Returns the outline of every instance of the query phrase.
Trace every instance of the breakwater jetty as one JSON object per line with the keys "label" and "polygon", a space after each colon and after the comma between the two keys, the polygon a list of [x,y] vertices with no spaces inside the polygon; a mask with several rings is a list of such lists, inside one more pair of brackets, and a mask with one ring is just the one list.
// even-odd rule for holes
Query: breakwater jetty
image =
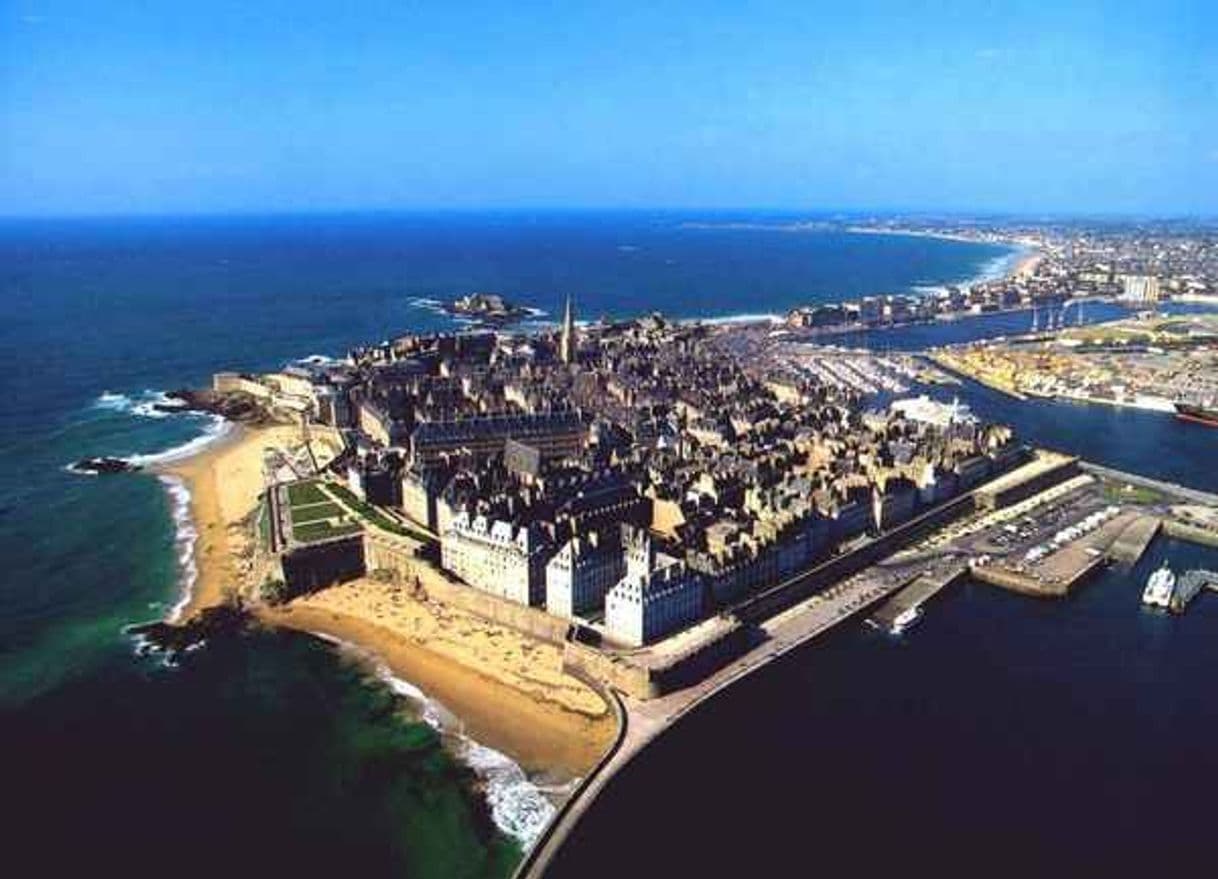
{"label": "breakwater jetty", "polygon": [[875,627],[891,631],[898,627],[898,622],[910,613],[919,611],[923,605],[949,586],[963,579],[968,573],[967,567],[963,564],[930,573],[921,574],[891,598],[884,602],[868,619]]}
{"label": "breakwater jetty", "polygon": [[1110,481],[1117,482],[1160,493],[1168,497],[1192,503],[1210,506],[1218,506],[1218,494],[1202,491],[1177,484],[1147,477],[1080,460],[1080,470]]}

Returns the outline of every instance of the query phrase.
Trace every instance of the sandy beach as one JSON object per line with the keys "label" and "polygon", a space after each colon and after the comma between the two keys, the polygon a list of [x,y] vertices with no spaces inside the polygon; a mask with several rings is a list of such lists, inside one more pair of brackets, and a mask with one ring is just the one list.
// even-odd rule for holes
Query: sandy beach
{"label": "sandy beach", "polygon": [[247,587],[251,569],[252,525],[247,521],[256,508],[263,485],[262,460],[264,448],[289,444],[299,438],[300,429],[294,426],[238,427],[195,456],[158,467],[158,471],[185,481],[191,495],[191,514],[199,535],[194,548],[199,575],[180,617],[185,619],[202,609],[221,603],[227,590]]}
{"label": "sandy beach", "polygon": [[1021,257],[1011,273],[1013,277],[1027,278],[1033,275],[1036,269],[1045,258],[1044,254],[1039,251],[1032,251]]}
{"label": "sandy beach", "polygon": [[417,686],[460,719],[465,732],[476,740],[508,754],[529,773],[542,773],[560,781],[585,774],[613,741],[616,722],[598,693],[561,671],[561,654],[557,647],[536,642],[510,630],[460,611],[393,595],[385,584],[359,581],[327,589],[278,609],[264,608],[258,615],[271,623],[336,638],[367,650],[385,662],[393,674]]}
{"label": "sandy beach", "polygon": [[[616,722],[601,696],[588,686],[561,671],[561,649],[436,601],[418,601],[394,585],[363,579],[299,598],[281,609],[255,605],[255,612],[263,622],[340,639],[384,662],[395,675],[416,686],[459,718],[467,735],[509,755],[527,770],[563,780],[583,774],[594,764],[614,737]],[[156,472],[182,479],[191,493],[190,509],[198,536],[195,547],[198,576],[180,619],[222,602],[231,590],[249,598],[261,577],[255,569],[253,517],[264,485],[263,460],[266,449],[292,450],[300,441],[299,426],[239,427],[195,456],[161,466]],[[315,429],[314,439],[317,450],[337,451],[337,439]]]}

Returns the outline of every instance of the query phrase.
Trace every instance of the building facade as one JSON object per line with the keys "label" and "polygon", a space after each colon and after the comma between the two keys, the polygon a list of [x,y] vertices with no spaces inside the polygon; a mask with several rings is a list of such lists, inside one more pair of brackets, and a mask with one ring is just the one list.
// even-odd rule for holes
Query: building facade
{"label": "building facade", "polygon": [[605,629],[610,638],[618,643],[634,646],[641,646],[692,624],[702,616],[704,603],[702,575],[688,568],[684,562],[655,552],[649,534],[628,529],[625,538],[626,575],[607,593],[605,600]]}
{"label": "building facade", "polygon": [[599,611],[603,607],[606,593],[621,580],[625,573],[626,564],[620,540],[613,539],[604,534],[595,532],[585,537],[575,535],[548,561],[546,568],[546,610],[566,619]]}
{"label": "building facade", "polygon": [[471,586],[521,604],[539,606],[545,602],[545,570],[548,546],[542,537],[527,526],[518,527],[509,522],[461,512],[453,518],[441,541],[441,566]]}

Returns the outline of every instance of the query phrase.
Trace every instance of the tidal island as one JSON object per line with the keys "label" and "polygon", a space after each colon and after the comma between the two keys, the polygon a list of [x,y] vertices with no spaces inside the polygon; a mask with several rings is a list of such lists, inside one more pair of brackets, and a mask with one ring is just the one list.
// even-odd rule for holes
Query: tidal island
{"label": "tidal island", "polygon": [[912,623],[932,596],[965,577],[1040,598],[1067,595],[1103,564],[1136,557],[1158,530],[1218,543],[1218,498],[1093,466],[1074,457],[1027,445],[1005,425],[984,422],[961,403],[931,400],[913,387],[954,381],[926,357],[826,348],[812,331],[768,323],[712,325],[647,317],[577,327],[569,299],[559,327],[530,333],[491,331],[402,336],[333,361],[307,363],[270,374],[217,373],[207,400],[260,414],[203,455],[169,467],[192,487],[200,579],[184,617],[236,595],[265,621],[358,644],[448,706],[479,739],[509,752],[528,770],[580,781],[520,869],[537,875],[604,781],[659,732],[723,686],[845,620],[861,617],[895,632]]}

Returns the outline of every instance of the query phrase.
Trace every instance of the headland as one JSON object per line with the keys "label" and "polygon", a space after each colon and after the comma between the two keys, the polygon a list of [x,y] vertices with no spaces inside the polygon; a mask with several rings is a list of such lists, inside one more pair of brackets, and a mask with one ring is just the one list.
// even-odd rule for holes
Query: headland
{"label": "headland", "polygon": [[[724,686],[833,627],[874,608],[879,626],[907,625],[933,596],[965,576],[1036,598],[1067,596],[1099,568],[1134,553],[1158,527],[1209,538],[1215,498],[1186,497],[1168,485],[1130,490],[1137,477],[1091,470],[1075,458],[1029,447],[1005,425],[983,422],[962,406],[918,396],[872,401],[950,379],[923,358],[821,347],[810,327],[666,321],[661,315],[576,327],[569,302],[558,331],[410,335],[351,351],[345,360],[301,366],[268,375],[216,374],[212,394],[258,407],[275,426],[246,427],[202,455],[169,468],[190,487],[200,575],[185,615],[236,597],[269,623],[324,635],[368,650],[458,714],[475,736],[505,750],[530,770],[585,780],[522,867],[537,876],[592,797],[648,741]],[[1062,302],[1062,263],[1082,278],[1076,258],[1049,245],[1010,277],[962,294],[967,302]],[[1064,301],[1112,293],[1072,287]],[[948,369],[965,372],[956,359],[938,357]]]}

